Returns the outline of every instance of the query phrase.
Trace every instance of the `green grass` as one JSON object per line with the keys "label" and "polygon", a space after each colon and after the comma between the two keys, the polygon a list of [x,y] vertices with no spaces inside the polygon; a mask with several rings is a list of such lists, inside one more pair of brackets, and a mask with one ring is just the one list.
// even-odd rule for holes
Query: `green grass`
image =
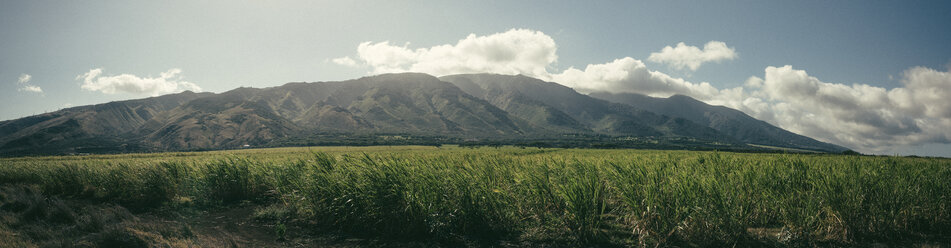
{"label": "green grass", "polygon": [[[261,206],[254,219],[276,222],[274,232],[283,239],[286,223],[357,236],[368,235],[383,239],[447,242],[505,242],[523,244],[575,244],[636,246],[807,245],[836,244],[853,245],[880,242],[913,242],[936,240],[944,243],[951,234],[951,159],[798,154],[751,154],[716,152],[570,149],[410,147],[369,147],[283,148],[209,152],[48,157],[0,159],[0,184],[34,185],[46,194],[67,198],[116,203],[136,213],[196,209],[210,209],[237,204],[255,204]],[[772,230],[761,236],[757,230]]]}

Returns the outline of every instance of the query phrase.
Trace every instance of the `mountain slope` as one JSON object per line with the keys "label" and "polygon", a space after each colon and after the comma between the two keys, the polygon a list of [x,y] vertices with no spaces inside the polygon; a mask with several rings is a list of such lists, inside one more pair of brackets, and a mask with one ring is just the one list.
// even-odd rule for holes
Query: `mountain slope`
{"label": "mountain slope", "polygon": [[513,117],[485,101],[467,94],[453,85],[426,74],[406,73],[382,75],[338,82],[294,83],[263,89],[241,88],[218,94],[188,92],[152,98],[125,101],[66,109],[47,114],[0,122],[0,153],[67,153],[88,151],[92,146],[108,151],[151,150],[155,151],[234,148],[244,145],[279,145],[283,140],[303,137],[316,133],[341,133],[360,134],[387,133],[467,137],[494,137],[520,135],[533,128],[524,121]]}
{"label": "mountain slope", "polygon": [[186,90],[186,92],[142,99],[122,101],[68,108],[58,111],[12,120],[0,122],[0,152],[27,152],[36,151],[41,153],[45,151],[79,152],[87,151],[92,152],[103,150],[125,150],[129,144],[118,136],[136,130],[155,116],[191,100],[211,95],[210,93],[194,93]]}
{"label": "mountain slope", "polygon": [[467,94],[455,86],[425,74],[407,73],[376,76],[337,83],[333,86],[339,87],[326,102],[341,107],[364,119],[374,127],[372,131],[383,132],[401,132],[448,135],[453,134],[462,134],[472,136],[487,136],[520,134],[522,127],[505,112],[480,99]]}
{"label": "mountain slope", "polygon": [[400,133],[426,135],[439,135],[486,136],[520,134],[522,129],[506,113],[485,102],[468,95],[452,85],[425,74],[406,73],[402,74],[390,74],[339,82],[293,83],[282,86],[263,89],[243,88],[192,101],[159,117],[141,132],[151,145],[167,149],[184,149],[222,147],[237,147],[243,144],[263,145],[286,138],[304,136],[311,133],[330,132],[355,133]]}
{"label": "mountain slope", "polygon": [[802,149],[832,152],[841,152],[848,149],[843,147],[818,141],[811,138],[793,133],[752,117],[740,111],[722,106],[712,106],[687,96],[675,95],[668,98],[658,98],[632,93],[618,93],[596,92],[588,95],[597,98],[629,105],[649,111],[673,117],[683,118],[710,127],[741,141],[753,144]]}
{"label": "mountain slope", "polygon": [[500,108],[533,124],[555,130],[583,130],[614,135],[690,137],[713,141],[733,142],[732,138],[721,134],[711,128],[697,124],[685,119],[672,118],[624,105],[593,98],[579,93],[570,88],[558,84],[520,75],[514,76],[491,74],[464,74],[440,77],[440,79],[454,84],[471,95],[482,98]]}
{"label": "mountain slope", "polygon": [[218,94],[186,92],[155,97],[70,108],[44,114],[0,122],[0,155],[52,154],[223,149],[251,146],[275,146],[307,144],[381,144],[380,140],[416,137],[422,142],[451,142],[474,141],[520,143],[536,142],[553,145],[575,147],[642,147],[646,148],[767,150],[746,145],[746,143],[827,151],[839,151],[843,148],[823,143],[779,129],[734,110],[706,105],[688,98],[657,99],[622,95],[596,95],[619,103],[612,102],[581,94],[565,86],[528,77],[487,74],[452,75],[440,78],[418,73],[379,75],[337,82],[293,83],[268,88],[240,88]]}

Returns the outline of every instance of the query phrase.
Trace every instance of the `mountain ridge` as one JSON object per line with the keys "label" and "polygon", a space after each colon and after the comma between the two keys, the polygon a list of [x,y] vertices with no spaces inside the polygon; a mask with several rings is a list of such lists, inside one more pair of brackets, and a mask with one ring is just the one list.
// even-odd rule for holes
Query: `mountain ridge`
{"label": "mountain ridge", "polygon": [[48,113],[0,122],[0,155],[93,153],[155,151],[171,151],[236,148],[247,146],[282,146],[300,144],[389,144],[382,137],[429,137],[433,142],[496,141],[510,144],[544,140],[560,143],[572,139],[572,146],[635,141],[637,147],[651,147],[652,143],[660,147],[756,150],[737,139],[704,123],[681,117],[658,114],[638,107],[591,97],[559,84],[519,75],[472,74],[452,75],[439,78],[420,73],[400,73],[370,76],[341,81],[303,83],[297,82],[266,88],[238,88],[220,93],[185,92],[154,97],[74,107]]}
{"label": "mountain ridge", "polygon": [[796,148],[800,149],[842,152],[849,149],[837,145],[821,142],[814,139],[785,130],[761,120],[756,119],[738,110],[722,106],[714,106],[684,95],[673,95],[667,98],[659,98],[633,93],[591,92],[590,96],[618,103],[626,104],[660,114],[688,119],[702,125],[705,125],[731,136],[741,141],[752,144]]}
{"label": "mountain ridge", "polygon": [[[521,75],[513,76],[486,74],[460,74],[441,77],[441,79],[455,84],[468,93],[484,99],[490,102],[519,102],[526,103],[522,107],[551,110],[553,116],[571,118],[572,122],[583,123],[590,129],[597,132],[619,135],[652,136],[674,135],[699,137],[713,140],[725,138],[718,136],[713,130],[705,130],[705,126],[693,125],[692,123],[674,120],[645,111],[623,105],[589,97],[560,84],[545,81]],[[537,119],[524,117],[527,113],[515,112],[515,116],[521,116],[525,119]],[[685,125],[681,128],[665,129],[672,128],[671,124]],[[555,125],[552,123],[535,123],[541,125]],[[536,104],[533,106],[525,106],[528,104]]]}

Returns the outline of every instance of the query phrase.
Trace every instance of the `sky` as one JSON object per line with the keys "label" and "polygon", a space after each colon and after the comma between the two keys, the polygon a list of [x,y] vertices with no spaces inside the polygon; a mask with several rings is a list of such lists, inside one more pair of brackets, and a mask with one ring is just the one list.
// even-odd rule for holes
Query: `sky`
{"label": "sky", "polygon": [[153,96],[188,90],[222,92],[239,87],[269,87],[291,82],[337,81],[382,73],[412,71],[441,75],[478,72],[527,75],[569,86],[583,93],[598,91],[638,93],[660,97],[681,93],[711,104],[731,107],[784,129],[870,154],[943,156],[951,157],[951,15],[951,2],[941,1],[377,1],[0,1],[0,120],[13,119],[69,107]]}

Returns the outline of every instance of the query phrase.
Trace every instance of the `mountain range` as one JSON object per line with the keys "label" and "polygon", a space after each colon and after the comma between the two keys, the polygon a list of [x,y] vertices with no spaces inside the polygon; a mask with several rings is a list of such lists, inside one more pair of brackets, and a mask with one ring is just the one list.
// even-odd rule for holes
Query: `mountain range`
{"label": "mountain range", "polygon": [[602,92],[585,95],[559,84],[520,75],[470,74],[435,77],[420,72],[378,75],[337,82],[291,83],[271,88],[239,88],[221,93],[195,93],[189,91],[155,97],[68,108],[53,112],[0,122],[0,155],[9,156],[21,155],[195,150],[316,144],[336,144],[340,145],[487,142],[522,144],[532,142],[536,144],[568,143],[572,146],[597,144],[657,148],[760,150],[787,149],[823,152],[841,152],[848,149],[792,133],[751,117],[739,111],[720,106],[711,106],[686,96],[656,98],[634,94],[615,94]]}
{"label": "mountain range", "polygon": [[712,106],[685,95],[676,95],[666,98],[651,97],[639,94],[627,93],[594,92],[588,95],[593,97],[610,101],[639,107],[645,110],[673,117],[683,118],[702,125],[707,126],[744,143],[756,145],[791,148],[819,151],[845,151],[847,148],[827,143],[821,142],[811,138],[793,133],[752,117],[740,111],[722,106]]}

